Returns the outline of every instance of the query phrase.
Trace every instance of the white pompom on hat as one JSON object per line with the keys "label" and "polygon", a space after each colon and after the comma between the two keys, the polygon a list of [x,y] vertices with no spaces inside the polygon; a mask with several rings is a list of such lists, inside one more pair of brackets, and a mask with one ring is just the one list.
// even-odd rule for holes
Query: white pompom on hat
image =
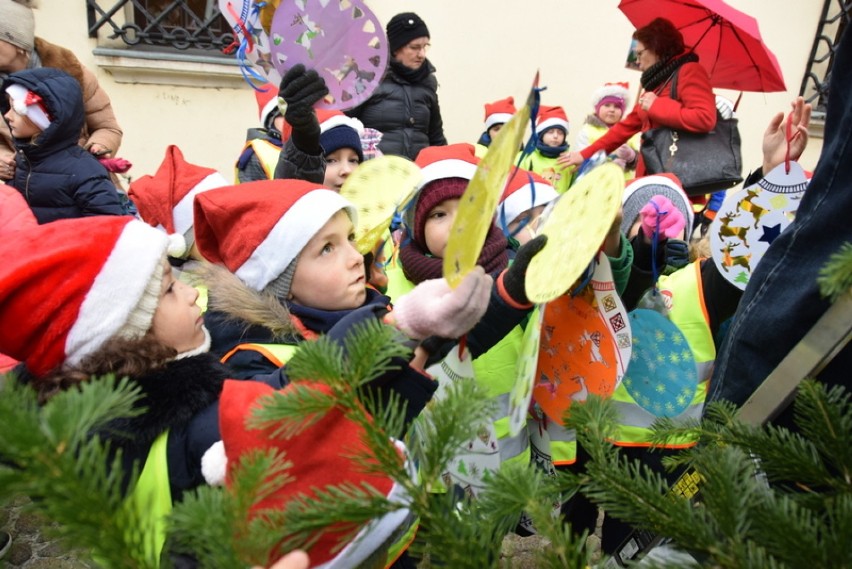
{"label": "white pompom on hat", "polygon": [[40,129],[46,130],[52,121],[49,111],[44,101],[40,95],[18,84],[11,84],[5,89],[11,100],[11,108],[19,115],[24,116]]}

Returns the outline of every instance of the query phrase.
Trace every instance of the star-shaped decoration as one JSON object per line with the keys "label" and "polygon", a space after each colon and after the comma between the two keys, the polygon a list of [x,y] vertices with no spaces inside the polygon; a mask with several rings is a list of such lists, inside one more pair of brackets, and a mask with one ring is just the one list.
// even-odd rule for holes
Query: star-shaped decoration
{"label": "star-shaped decoration", "polygon": [[763,235],[757,240],[770,244],[780,235],[781,229],[781,224],[777,224],[773,226],[763,226]]}

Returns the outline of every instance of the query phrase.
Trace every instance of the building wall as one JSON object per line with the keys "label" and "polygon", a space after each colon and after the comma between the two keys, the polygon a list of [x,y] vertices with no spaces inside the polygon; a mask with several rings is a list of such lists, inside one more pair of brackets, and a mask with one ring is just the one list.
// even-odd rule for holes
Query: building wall
{"label": "building wall", "polygon": [[[564,106],[572,126],[568,141],[572,142],[591,106],[589,100],[594,89],[605,82],[629,81],[634,97],[639,85],[639,72],[623,68],[633,27],[618,9],[618,0],[532,0],[525,2],[502,0],[370,0],[368,4],[383,23],[401,11],[415,11],[426,21],[432,35],[429,58],[436,67],[446,134],[450,142],[475,142],[482,130],[483,104],[512,94],[518,103],[524,100],[537,69],[541,74],[543,104]],[[37,35],[73,50],[80,60],[95,72],[112,99],[115,112],[126,134],[119,154],[135,164],[130,173],[133,177],[154,173],[168,144],[177,144],[190,161],[216,168],[230,179],[248,127],[257,126],[257,110],[252,89],[239,81],[233,69],[227,81],[218,81],[200,64],[179,80],[192,86],[176,86],[171,78],[160,84],[134,83],[142,75],[131,69],[127,78],[98,65],[110,59],[93,55],[99,40],[88,38],[85,1],[41,0],[35,11]],[[765,42],[778,57],[788,89],[781,93],[744,93],[738,112],[743,143],[744,168],[748,171],[761,163],[761,136],[773,114],[785,110],[798,92],[822,7],[822,0],[726,0],[758,19]],[[802,164],[809,169],[814,167],[822,141],[813,139]],[[718,91],[733,100],[739,93]],[[169,63],[153,62],[152,66],[169,67]]]}

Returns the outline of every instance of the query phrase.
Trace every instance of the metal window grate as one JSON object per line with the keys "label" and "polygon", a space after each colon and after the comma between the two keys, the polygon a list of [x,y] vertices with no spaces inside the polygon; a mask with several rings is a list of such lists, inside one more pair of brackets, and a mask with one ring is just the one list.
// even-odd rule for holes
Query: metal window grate
{"label": "metal window grate", "polygon": [[852,0],[825,0],[821,16],[806,70],[801,84],[800,95],[804,97],[807,102],[813,104],[815,117],[824,117],[826,103],[829,95],[828,90],[829,81],[834,61],[836,46],[852,15]]}
{"label": "metal window grate", "polygon": [[100,29],[105,28],[111,31],[110,39],[120,38],[126,45],[133,49],[167,51],[175,50],[200,52],[206,55],[214,55],[233,42],[234,34],[227,22],[222,16],[216,0],[87,0],[88,32],[90,37],[97,37]]}

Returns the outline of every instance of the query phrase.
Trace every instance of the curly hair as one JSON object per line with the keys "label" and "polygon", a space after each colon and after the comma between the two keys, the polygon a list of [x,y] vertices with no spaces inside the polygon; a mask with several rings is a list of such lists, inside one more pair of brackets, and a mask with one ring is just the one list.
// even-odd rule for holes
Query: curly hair
{"label": "curly hair", "polygon": [[137,377],[163,366],[176,357],[177,351],[173,348],[164,345],[149,331],[144,337],[136,339],[115,338],[106,342],[97,352],[85,358],[75,366],[62,366],[44,376],[31,379],[31,384],[37,390],[40,403],[44,403],[60,392],[69,389],[95,377],[112,374],[118,377]]}
{"label": "curly hair", "polygon": [[643,44],[646,48],[651,50],[658,56],[661,61],[666,61],[682,53],[685,47],[683,37],[680,31],[676,28],[672,22],[664,18],[656,18],[645,26],[636,30],[632,37]]}

